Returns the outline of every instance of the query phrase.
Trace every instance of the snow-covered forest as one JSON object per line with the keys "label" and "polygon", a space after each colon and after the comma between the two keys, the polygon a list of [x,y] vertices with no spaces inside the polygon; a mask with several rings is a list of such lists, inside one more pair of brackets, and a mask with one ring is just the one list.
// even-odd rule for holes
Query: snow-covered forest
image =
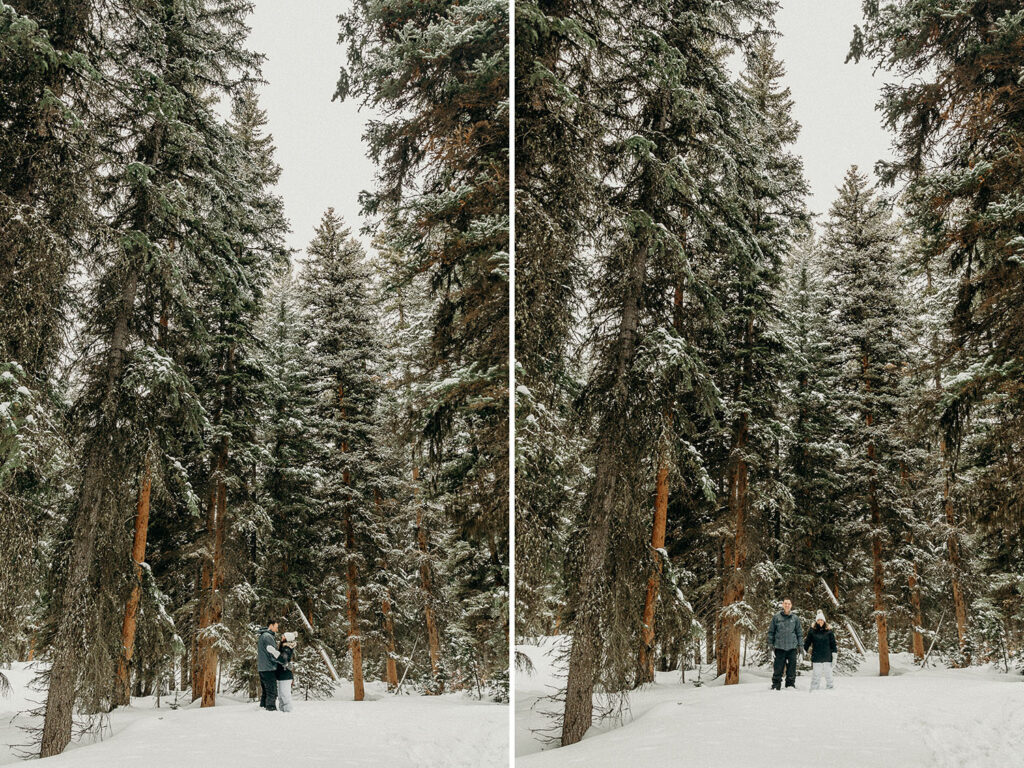
{"label": "snow-covered forest", "polygon": [[[275,186],[281,171],[258,95],[263,55],[247,48],[249,3],[242,0],[5,0],[0,3],[0,712],[13,712],[4,697],[40,704],[5,745],[29,743],[26,754],[57,756],[83,731],[135,720],[119,712],[135,697],[140,708],[162,700],[200,709],[259,697],[254,631],[276,616],[299,634],[295,694],[299,700],[378,701],[375,717],[322,710],[295,738],[340,738],[346,726],[398,736],[405,722],[450,729],[460,699],[508,701],[508,506],[508,6],[499,0],[461,4],[358,0],[340,4],[337,99],[359,102],[376,114],[363,137],[337,137],[376,162],[377,182],[361,199],[364,221],[345,221],[327,209],[303,254],[285,247],[289,224]],[[378,705],[396,692],[418,695],[417,714],[391,716]],[[472,719],[482,740],[504,733],[506,708]],[[262,727],[225,714],[204,735]],[[365,225],[370,250],[355,236]]]}
{"label": "snow-covered forest", "polygon": [[[864,2],[862,23],[848,35],[850,66],[876,67],[892,79],[882,91],[879,117],[891,131],[896,155],[887,163],[870,156],[848,171],[826,216],[810,216],[793,103],[773,41],[773,1],[560,2],[520,2],[516,18],[516,630],[518,641],[517,753],[578,742],[662,694],[644,684],[697,677],[724,687],[759,679],[767,694],[768,626],[782,599],[791,597],[806,632],[817,609],[825,609],[839,641],[839,671],[883,678],[925,665],[985,676],[946,676],[899,695],[919,706],[941,705],[925,689],[946,690],[941,707],[971,709],[972,696],[948,693],[971,680],[1019,680],[1024,667],[1024,271],[1023,16],[1019,2]],[[674,708],[673,744],[661,743],[656,718],[646,730],[575,747],[549,764],[610,765],[656,755],[666,764],[704,764],[686,741],[712,739],[726,764],[775,764],[796,752],[778,751],[774,762],[747,762],[748,718],[772,717],[763,706],[742,705],[706,693],[685,703],[734,727],[677,730],[696,717]],[[833,730],[870,737],[876,729],[828,716],[821,741],[834,743]],[[893,711],[894,686],[874,687],[861,706]],[[816,724],[795,710],[777,728]],[[923,764],[896,752],[899,764]]]}

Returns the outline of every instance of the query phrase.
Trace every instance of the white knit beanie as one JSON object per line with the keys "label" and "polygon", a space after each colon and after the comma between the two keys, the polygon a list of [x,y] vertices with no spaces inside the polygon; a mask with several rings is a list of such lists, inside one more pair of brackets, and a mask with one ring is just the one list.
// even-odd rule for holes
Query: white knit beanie
{"label": "white knit beanie", "polygon": [[289,632],[283,633],[283,638],[285,642],[294,643],[296,639],[297,633],[293,631]]}
{"label": "white knit beanie", "polygon": [[824,611],[819,610],[816,615],[815,620],[815,621],[819,621],[825,622],[825,616],[823,612]]}

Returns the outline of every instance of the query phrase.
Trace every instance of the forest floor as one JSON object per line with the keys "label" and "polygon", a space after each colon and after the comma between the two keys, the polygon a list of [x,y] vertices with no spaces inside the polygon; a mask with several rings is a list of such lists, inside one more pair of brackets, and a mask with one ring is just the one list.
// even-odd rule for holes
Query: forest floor
{"label": "forest floor", "polygon": [[564,682],[554,657],[562,639],[543,638],[537,645],[516,646],[534,664],[533,674],[516,671],[516,768],[607,768],[636,765],[760,768],[766,766],[812,764],[838,768],[888,768],[992,768],[1019,765],[1024,750],[1024,676],[1011,670],[1009,675],[987,667],[956,670],[941,667],[917,668],[909,654],[892,655],[890,677],[878,677],[877,656],[869,656],[854,675],[836,677],[834,690],[809,692],[810,673],[798,675],[796,691],[771,691],[768,668],[744,667],[738,685],[728,687],[704,670],[702,686],[695,686],[696,670],[687,671],[685,684],[680,681],[680,672],[658,673],[656,682],[630,695],[629,708],[620,719],[593,726],[580,743],[562,749],[545,741],[543,731],[554,723],[551,711],[560,711],[560,704],[546,698]]}
{"label": "forest floor", "polygon": [[[154,698],[135,698],[130,708],[114,710],[102,741],[87,737],[69,747],[64,754],[45,761],[46,767],[86,768],[211,766],[229,768],[265,765],[353,767],[378,766],[393,768],[503,768],[508,765],[508,707],[456,694],[434,697],[386,694],[381,684],[369,683],[365,702],[352,702],[350,686],[342,686],[335,698],[323,701],[294,701],[293,713],[267,712],[242,697],[218,696],[217,707],[202,709],[196,704],[171,710],[172,698],[164,697],[158,709]],[[19,762],[19,755],[12,745],[25,744],[29,737],[18,727],[28,723],[27,710],[43,697],[27,688],[33,674],[25,664],[15,664],[11,670],[2,670],[12,683],[11,695],[0,698],[0,766]]]}

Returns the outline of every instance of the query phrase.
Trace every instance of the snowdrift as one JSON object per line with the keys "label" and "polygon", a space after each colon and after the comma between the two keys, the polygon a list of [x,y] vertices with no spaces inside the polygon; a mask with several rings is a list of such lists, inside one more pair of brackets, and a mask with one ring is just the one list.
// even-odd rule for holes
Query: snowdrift
{"label": "snowdrift", "polygon": [[809,692],[809,673],[798,676],[796,691],[770,691],[770,669],[744,667],[738,685],[728,687],[704,674],[701,687],[694,686],[696,671],[689,671],[683,684],[678,673],[658,673],[656,682],[632,694],[628,711],[617,721],[594,725],[581,743],[561,749],[542,738],[560,705],[545,698],[562,685],[564,675],[555,659],[564,639],[543,638],[535,644],[516,647],[531,659],[535,672],[516,674],[516,768],[620,768],[624,766],[758,768],[811,761],[829,768],[861,768],[865,766],[913,768],[992,768],[1024,764],[1024,678],[983,668],[956,670],[940,668],[917,669],[907,654],[892,655],[893,674],[885,679],[877,676],[877,656],[869,657],[854,676],[837,677],[835,690]]}
{"label": "snowdrift", "polygon": [[[215,708],[200,709],[199,702],[175,710],[169,707],[175,699],[164,697],[158,709],[153,698],[134,698],[132,708],[115,710],[110,716],[110,728],[99,741],[89,737],[71,744],[65,753],[41,763],[49,768],[82,768],[214,766],[221,768],[252,768],[257,765],[320,766],[386,766],[390,768],[503,768],[508,765],[508,707],[455,694],[438,697],[387,694],[382,683],[368,683],[366,702],[351,701],[351,687],[343,683],[334,699],[323,701],[294,701],[294,713],[264,712],[254,703],[220,694]],[[24,711],[43,697],[28,688],[33,673],[26,664],[16,664],[4,673],[12,682],[12,697],[0,698],[0,766],[21,762],[13,745],[24,744],[28,736],[17,727],[29,722]]]}

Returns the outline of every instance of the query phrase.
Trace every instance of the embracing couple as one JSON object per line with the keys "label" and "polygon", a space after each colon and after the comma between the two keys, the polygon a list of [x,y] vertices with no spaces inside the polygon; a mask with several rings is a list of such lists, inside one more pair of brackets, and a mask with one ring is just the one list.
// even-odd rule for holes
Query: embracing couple
{"label": "embracing couple", "polygon": [[792,602],[788,598],[783,601],[781,610],[773,616],[768,633],[769,646],[774,650],[774,665],[771,689],[780,690],[784,672],[786,680],[786,689],[795,689],[796,667],[798,650],[802,644],[804,652],[811,651],[812,675],[810,691],[820,687],[821,677],[825,676],[826,688],[833,689],[832,663],[838,652],[834,632],[827,623],[823,612],[819,610],[812,626],[804,638],[799,617],[792,610]]}
{"label": "embracing couple", "polygon": [[272,618],[266,627],[259,630],[257,641],[257,664],[261,688],[260,707],[269,711],[278,711],[277,702],[280,698],[280,712],[292,712],[291,686],[294,677],[291,667],[292,658],[296,644],[296,632],[284,632],[279,643],[277,636],[281,622],[278,618]]}

